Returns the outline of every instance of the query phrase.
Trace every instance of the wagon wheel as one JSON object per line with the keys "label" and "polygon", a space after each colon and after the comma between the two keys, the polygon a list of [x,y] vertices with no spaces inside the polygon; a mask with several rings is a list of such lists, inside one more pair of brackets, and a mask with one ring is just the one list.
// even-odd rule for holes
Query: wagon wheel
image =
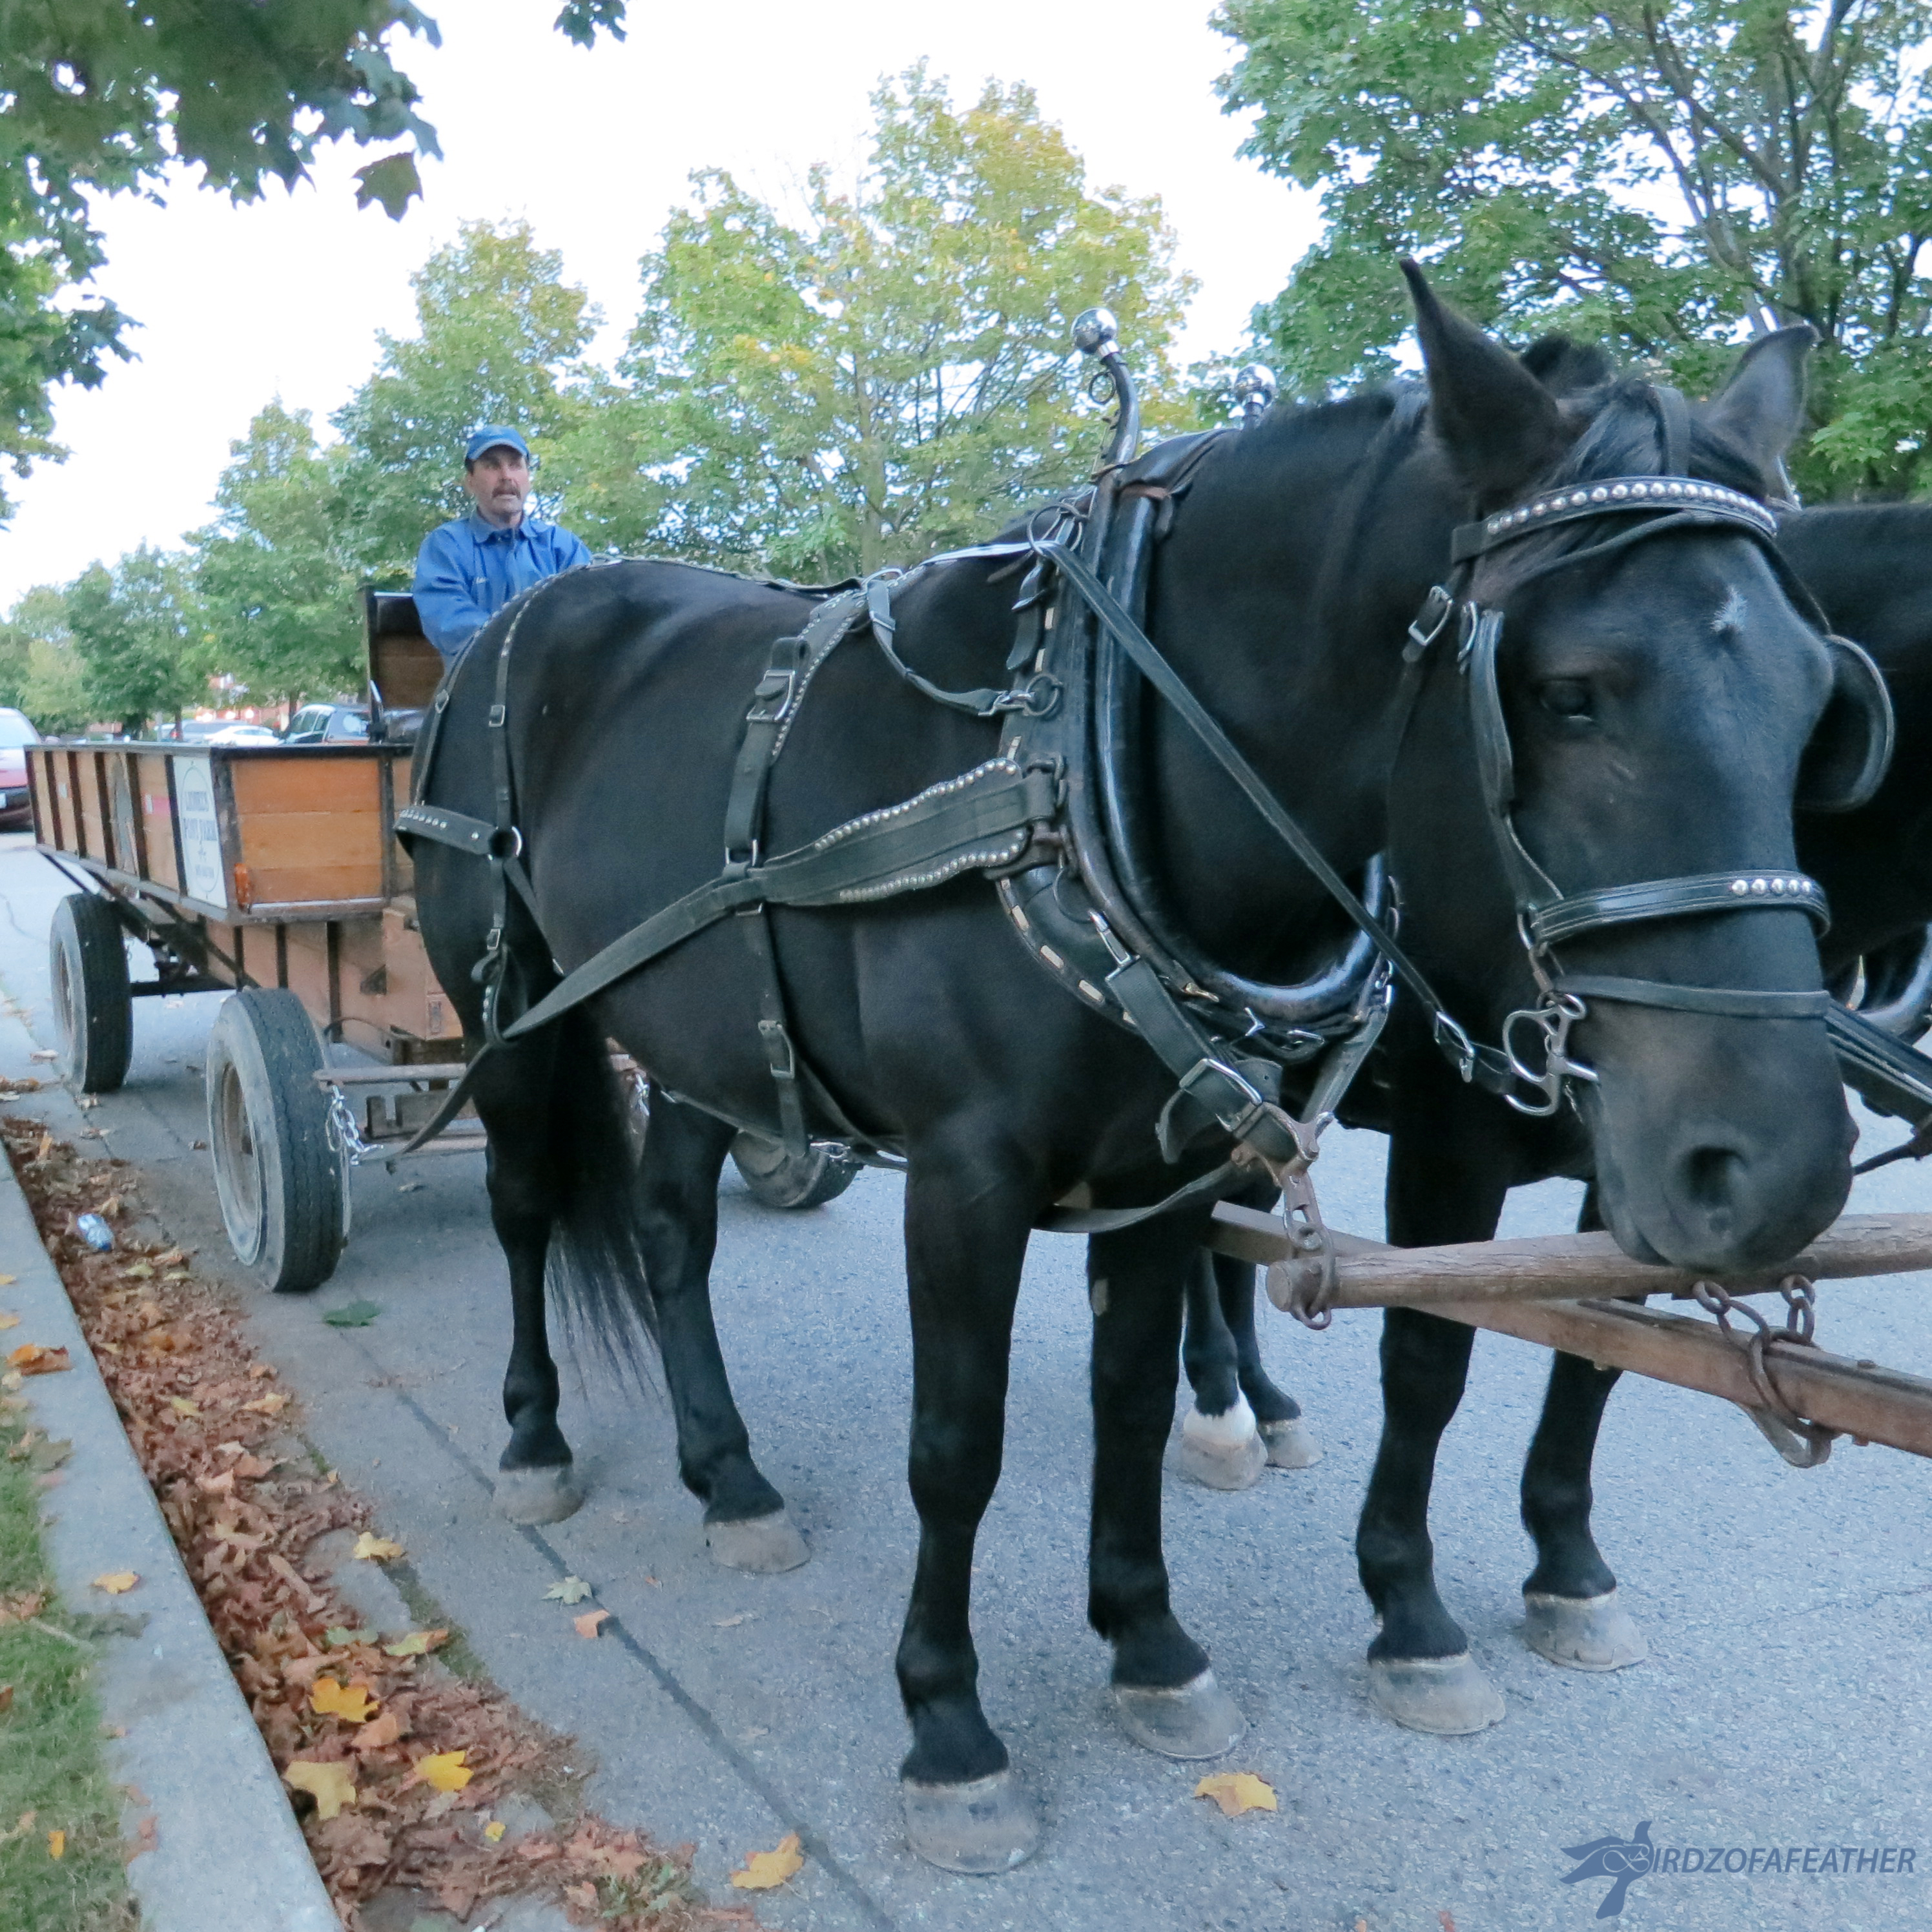
{"label": "wagon wheel", "polygon": [[766,1207],[799,1210],[826,1204],[843,1192],[855,1178],[861,1165],[849,1156],[814,1146],[802,1160],[793,1159],[782,1143],[748,1130],[739,1132],[730,1144],[731,1157],[752,1196]]}
{"label": "wagon wheel", "polygon": [[223,1221],[236,1257],[267,1287],[276,1292],[305,1292],[326,1280],[336,1267],[346,1235],[346,1186],[343,1160],[328,1132],[328,1101],[311,1076],[325,1064],[320,1042],[298,999],[286,990],[250,988],[224,1001],[210,1034],[206,1064],[210,1144]]}
{"label": "wagon wheel", "polygon": [[116,1090],[124,1081],[131,1057],[133,1008],[123,928],[110,901],[94,893],[76,893],[63,898],[56,909],[50,933],[50,967],[62,1076],[80,1092],[98,1094]]}

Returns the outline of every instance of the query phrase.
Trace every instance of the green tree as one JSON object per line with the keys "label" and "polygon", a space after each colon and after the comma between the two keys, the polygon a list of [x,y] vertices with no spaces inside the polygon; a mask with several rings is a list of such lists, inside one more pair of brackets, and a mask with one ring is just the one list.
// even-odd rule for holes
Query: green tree
{"label": "green tree", "polygon": [[85,668],[68,626],[65,591],[58,586],[42,586],[24,593],[0,627],[0,660],[5,663],[8,694],[2,701],[22,709],[44,734],[54,735],[80,731],[92,718],[86,686]]}
{"label": "green tree", "polygon": [[644,259],[644,305],[620,370],[629,394],[603,396],[563,439],[555,465],[572,526],[608,543],[827,578],[916,558],[980,534],[1027,501],[1085,474],[1097,452],[1100,430],[1069,336],[1074,316],[1096,302],[1114,308],[1156,422],[1182,412],[1170,352],[1192,284],[1172,268],[1173,240],[1156,201],[1088,187],[1082,164],[1025,87],[988,83],[974,105],[956,110],[922,66],[878,87],[870,164],[854,192],[840,193],[823,166],[811,172],[805,221],[794,226],[722,172],[698,174],[696,206],[673,213],[661,248]]}
{"label": "green tree", "polygon": [[340,466],[318,448],[308,412],[286,410],[278,400],[256,414],[245,437],[230,444],[232,460],[217,487],[215,521],[190,536],[194,583],[206,635],[208,668],[236,679],[258,704],[359,690],[362,641],[356,578],[341,559],[336,537],[340,511]]}
{"label": "green tree", "polygon": [[1326,232],[1256,322],[1293,385],[1307,394],[1384,371],[1408,320],[1394,258],[1407,250],[1430,258],[1443,292],[1480,320],[1524,333],[1560,325],[1707,388],[1750,327],[1803,320],[1821,337],[1814,409],[1825,425],[1796,466],[1801,482],[1835,491],[1899,493],[1932,482],[1924,443],[1932,412],[1932,282],[1919,258],[1932,233],[1932,8],[1924,0],[1829,0],[1820,8],[1759,0],[1226,0],[1216,22],[1244,50],[1221,87],[1228,109],[1258,113],[1246,150],[1271,171],[1320,190]]}
{"label": "green tree", "polygon": [[110,568],[97,562],[67,587],[65,620],[83,665],[87,704],[92,717],[116,721],[124,732],[136,736],[157,716],[176,715],[207,690],[208,670],[202,630],[184,559],[143,545]]}
{"label": "green tree", "polygon": [[[560,254],[538,248],[527,223],[464,224],[458,241],[436,253],[413,278],[419,333],[411,339],[382,335],[378,369],[332,419],[347,448],[341,472],[344,554],[368,577],[406,582],[422,538],[438,524],[465,513],[470,506],[460,490],[463,445],[474,428],[492,422],[519,428],[537,454],[586,408],[586,386],[593,380],[580,358],[601,320],[582,289],[563,281]],[[536,508],[546,513],[553,507],[540,484]]]}
{"label": "green tree", "polygon": [[[62,382],[97,386],[109,356],[124,357],[128,318],[110,302],[79,294],[104,258],[92,206],[98,196],[130,191],[156,197],[175,164],[199,168],[201,184],[243,202],[258,198],[271,178],[290,187],[306,178],[318,148],[344,136],[362,145],[403,143],[357,171],[358,204],[379,203],[395,219],[421,190],[416,157],[438,153],[434,130],[417,114],[418,90],[392,59],[409,36],[438,42],[434,21],[406,0],[0,0],[0,457],[23,476],[34,460],[62,454],[51,440],[50,389]],[[624,0],[566,0],[555,26],[577,44],[589,47],[601,30],[623,38]]]}

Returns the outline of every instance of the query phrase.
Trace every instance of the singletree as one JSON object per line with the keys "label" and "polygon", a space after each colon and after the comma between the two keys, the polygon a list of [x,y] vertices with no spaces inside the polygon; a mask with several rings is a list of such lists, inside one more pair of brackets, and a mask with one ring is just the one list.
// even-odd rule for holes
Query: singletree
{"label": "singletree", "polygon": [[1243,50],[1222,88],[1228,110],[1257,113],[1246,149],[1270,170],[1320,191],[1326,232],[1256,322],[1293,387],[1307,394],[1385,371],[1408,319],[1394,258],[1412,250],[1429,258],[1439,289],[1478,319],[1522,334],[1559,325],[1707,389],[1751,328],[1805,320],[1820,333],[1814,412],[1824,425],[1795,467],[1812,489],[1893,494],[1924,487],[1932,398],[1932,8],[1923,0],[1829,0],[1822,7],[1758,0],[1225,0],[1216,22]]}

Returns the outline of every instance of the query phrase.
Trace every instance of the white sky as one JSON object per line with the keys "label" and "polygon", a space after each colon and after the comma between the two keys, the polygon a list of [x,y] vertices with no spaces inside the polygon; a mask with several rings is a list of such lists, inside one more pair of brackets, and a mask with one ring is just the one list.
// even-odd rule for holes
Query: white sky
{"label": "white sky", "polygon": [[1033,0],[977,0],[971,7],[892,0],[747,0],[689,9],[632,0],[630,39],[585,52],[551,30],[557,0],[427,0],[444,34],[440,51],[403,41],[398,58],[420,87],[446,159],[424,166],[425,196],[399,224],[353,206],[352,170],[382,149],[332,151],[312,185],[243,209],[182,184],[162,207],[120,201],[104,211],[109,261],[98,286],[144,325],[130,338],[140,361],[110,367],[102,388],[62,394],[56,432],[72,455],[8,487],[20,510],[0,538],[0,604],[146,542],[170,545],[202,520],[231,442],[271,397],[314,412],[319,428],[370,370],[377,329],[410,333],[414,317],[408,274],[465,219],[524,216],[620,330],[634,314],[637,263],[698,166],[723,166],[768,198],[789,196],[815,160],[852,174],[862,158],[873,84],[924,56],[963,100],[988,76],[1029,82],[1088,165],[1090,184],[1160,195],[1180,240],[1180,262],[1202,280],[1184,350],[1192,359],[1238,346],[1252,305],[1275,294],[1316,229],[1311,200],[1235,157],[1246,123],[1222,115],[1212,82],[1232,64],[1233,47],[1207,26],[1208,0],[1090,9]]}

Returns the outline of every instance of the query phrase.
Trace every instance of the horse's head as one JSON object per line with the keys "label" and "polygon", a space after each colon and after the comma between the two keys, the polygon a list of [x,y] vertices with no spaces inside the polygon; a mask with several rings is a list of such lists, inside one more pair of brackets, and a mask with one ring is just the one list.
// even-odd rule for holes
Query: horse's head
{"label": "horse's head", "polygon": [[[1863,660],[1821,635],[1752,518],[1800,422],[1808,330],[1788,330],[1755,344],[1715,402],[1690,411],[1642,382],[1603,382],[1562,401],[1498,344],[1442,308],[1413,275],[1436,448],[1475,512],[1460,623],[1425,682],[1392,809],[1391,853],[1418,940],[1431,954],[1454,934],[1450,975],[1487,1010],[1468,1012],[1538,1067],[1552,1040],[1585,1068],[1569,1084],[1589,1136],[1605,1221],[1630,1254],[1720,1273],[1774,1262],[1796,1252],[1836,1216],[1848,1192],[1852,1131],[1821,1013],[1816,890],[1798,874],[1792,824],[1795,802],[1837,803],[1873,778],[1886,713]],[[1498,955],[1492,937],[1513,908],[1537,947]],[[1675,476],[1712,490],[1635,488],[1638,480]],[[1589,896],[1656,882],[1652,895]]]}

